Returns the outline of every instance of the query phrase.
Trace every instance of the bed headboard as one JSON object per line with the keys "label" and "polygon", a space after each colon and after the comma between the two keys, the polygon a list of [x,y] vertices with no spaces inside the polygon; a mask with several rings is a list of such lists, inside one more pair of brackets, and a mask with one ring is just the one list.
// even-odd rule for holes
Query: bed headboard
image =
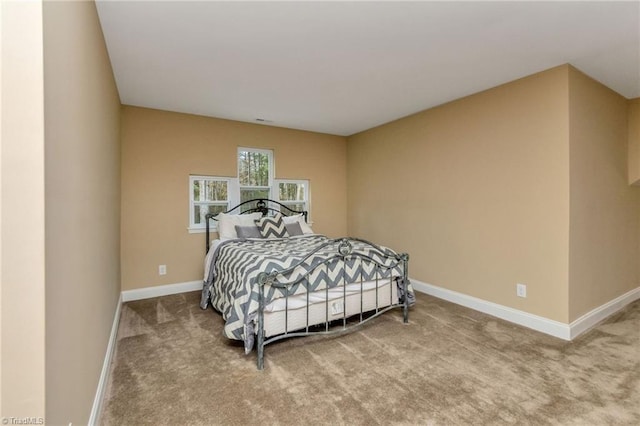
{"label": "bed headboard", "polygon": [[[308,220],[308,211],[297,211],[277,201],[263,198],[257,198],[243,202],[222,213],[229,214],[235,213],[238,214],[247,214],[259,212],[264,216],[271,214],[280,213],[284,216],[289,216],[297,214],[302,214],[306,223]],[[206,231],[206,252],[209,252],[210,238],[210,219],[216,220],[217,214],[208,213],[210,214],[205,215]]]}

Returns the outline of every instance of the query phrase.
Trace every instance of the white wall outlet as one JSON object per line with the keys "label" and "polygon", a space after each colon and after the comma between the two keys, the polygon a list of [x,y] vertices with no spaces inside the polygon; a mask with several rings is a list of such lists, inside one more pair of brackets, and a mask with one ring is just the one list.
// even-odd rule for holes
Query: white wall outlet
{"label": "white wall outlet", "polygon": [[526,298],[527,296],[527,289],[525,284],[517,283],[516,288],[516,292],[518,297]]}
{"label": "white wall outlet", "polygon": [[158,271],[159,275],[166,275],[167,271],[167,269],[166,265],[159,265]]}

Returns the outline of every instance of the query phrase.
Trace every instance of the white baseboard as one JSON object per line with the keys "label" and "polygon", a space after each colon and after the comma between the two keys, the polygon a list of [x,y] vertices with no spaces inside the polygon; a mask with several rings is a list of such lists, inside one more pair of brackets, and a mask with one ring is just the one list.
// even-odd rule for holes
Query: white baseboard
{"label": "white baseboard", "polygon": [[190,282],[181,283],[122,291],[119,299],[117,305],[105,356],[88,424],[89,426],[93,426],[97,424],[102,410],[102,405],[108,383],[110,367],[116,344],[117,332],[119,324],[122,303],[129,301],[138,300],[161,296],[193,291],[202,289],[202,281],[194,281]]}
{"label": "white baseboard", "polygon": [[525,327],[556,337],[566,340],[570,340],[570,332],[569,325],[498,304],[461,293],[411,279],[412,286],[415,290],[464,306]]}
{"label": "white baseboard", "polygon": [[122,291],[122,298],[123,302],[145,299],[162,296],[182,293],[199,290],[203,289],[203,281],[189,281],[191,282],[186,282],[166,285],[142,288]]}
{"label": "white baseboard", "polygon": [[110,367],[116,344],[117,332],[119,324],[121,308],[123,300],[122,293],[118,300],[111,331],[103,364],[90,416],[88,423],[89,426],[93,426],[97,424],[102,410],[102,404],[108,383]]}
{"label": "white baseboard", "polygon": [[571,323],[570,326],[571,331],[570,338],[573,339],[584,332],[588,330],[600,322],[621,309],[625,306],[639,299],[640,299],[640,286],[587,313]]}
{"label": "white baseboard", "polygon": [[568,341],[571,340],[628,304],[640,298],[640,287],[633,290],[589,312],[570,324],[567,324],[494,303],[461,293],[411,279],[412,286],[417,291],[473,309],[516,324]]}

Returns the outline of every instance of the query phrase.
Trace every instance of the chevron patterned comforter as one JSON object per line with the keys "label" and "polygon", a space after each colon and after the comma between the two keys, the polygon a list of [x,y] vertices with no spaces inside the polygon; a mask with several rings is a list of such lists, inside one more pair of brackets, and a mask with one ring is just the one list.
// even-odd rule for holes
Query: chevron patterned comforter
{"label": "chevron patterned comforter", "polygon": [[[335,256],[338,252],[338,244],[321,235],[306,235],[288,238],[256,240],[228,240],[221,243],[214,252],[208,278],[204,284],[202,308],[205,308],[209,299],[215,309],[222,313],[225,324],[223,333],[227,338],[244,341],[247,354],[252,349],[254,337],[254,325],[259,304],[259,289],[256,279],[259,273],[284,270],[301,261],[306,255],[325,244],[328,244],[300,265],[285,279],[279,275],[279,281],[294,282],[308,273],[308,285],[298,284],[290,287],[289,295],[301,294],[307,291],[314,291],[337,286],[343,284],[343,276],[347,283],[359,281],[361,273],[363,281],[374,280],[377,273],[379,278],[388,278],[391,272],[395,276],[401,276],[401,270],[399,266],[385,272],[381,267],[378,272],[373,264],[361,261],[355,257],[348,257],[346,262],[334,262],[319,267],[327,258]],[[392,256],[396,253],[383,247],[384,254],[370,245],[357,241],[352,241],[354,253],[361,253],[386,266],[394,266],[397,262]],[[278,297],[284,296],[284,289],[265,287],[266,304]],[[409,294],[411,302],[413,294]]]}

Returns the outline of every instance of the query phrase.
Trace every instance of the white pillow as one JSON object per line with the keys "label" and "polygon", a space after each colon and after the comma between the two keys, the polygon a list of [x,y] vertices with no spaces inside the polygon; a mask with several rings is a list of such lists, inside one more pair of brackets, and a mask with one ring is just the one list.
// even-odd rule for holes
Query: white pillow
{"label": "white pillow", "polygon": [[306,223],[303,214],[296,214],[298,215],[287,216],[283,216],[283,220],[285,224],[289,224],[297,222],[299,223],[302,230],[303,234],[312,234],[314,233],[310,226]]}
{"label": "white pillow", "polygon": [[235,215],[219,213],[217,217],[218,223],[218,232],[220,240],[237,239],[238,237],[235,227],[236,225],[241,226],[255,226],[255,221],[263,216],[259,211],[255,213]]}

